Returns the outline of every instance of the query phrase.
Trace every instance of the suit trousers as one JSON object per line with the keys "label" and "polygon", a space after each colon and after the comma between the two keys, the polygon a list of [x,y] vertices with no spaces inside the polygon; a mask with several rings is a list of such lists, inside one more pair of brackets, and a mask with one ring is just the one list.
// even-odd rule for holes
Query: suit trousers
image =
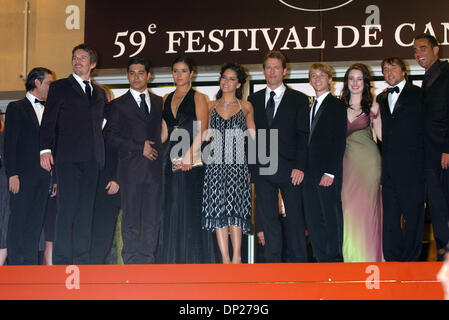
{"label": "suit trousers", "polygon": [[47,201],[47,205],[45,217],[44,228],[44,240],[47,242],[54,242],[55,238],[56,221],[57,213],[57,198],[55,197],[49,197]]}
{"label": "suit trousers", "polygon": [[449,241],[449,170],[444,170],[440,168],[436,169],[425,169],[425,178],[426,192],[433,229],[436,244],[438,249],[444,249]]}
{"label": "suit trousers", "polygon": [[94,209],[90,255],[90,264],[105,264],[107,256],[112,246],[117,219],[120,209],[120,195],[119,193],[112,195],[107,194],[107,191],[104,184],[99,184],[96,195]]}
{"label": "suit trousers", "polygon": [[123,244],[122,255],[125,264],[151,264],[155,263],[155,256],[157,247],[159,232],[161,212],[161,183],[145,184],[132,184],[120,183],[121,191],[121,199],[123,214],[121,223]]}
{"label": "suit trousers", "polygon": [[341,199],[341,180],[334,178],[334,182],[330,186],[326,187],[319,186],[321,176],[317,178],[312,177],[306,173],[303,184],[304,203],[304,207],[307,227],[314,255],[318,262],[343,262],[342,250],[343,240],[343,217]]}
{"label": "suit trousers", "polygon": [[10,194],[10,208],[11,212],[8,225],[7,241],[8,257],[8,264],[15,265],[38,265],[39,239],[43,228],[49,189],[49,180],[42,179],[37,185],[31,186],[20,185],[19,193],[15,195]]}
{"label": "suit trousers", "polygon": [[261,227],[265,238],[265,262],[282,262],[282,251],[283,235],[281,221],[279,218],[279,211],[278,192],[280,190],[284,204],[286,215],[284,222],[284,228],[287,251],[287,258],[289,262],[307,262],[307,250],[305,232],[305,226],[301,195],[302,191],[302,185],[294,186],[290,181],[279,183],[270,181],[269,178],[258,176],[255,183],[257,212],[260,216]]}
{"label": "suit trousers", "polygon": [[[399,183],[390,176],[387,176],[382,184],[383,218],[383,253],[386,261],[418,261],[420,257],[422,246],[424,219],[424,189],[422,181],[414,183]],[[404,225],[402,230],[401,223],[401,216]]]}
{"label": "suit trousers", "polygon": [[53,252],[53,260],[54,264],[90,264],[89,258],[93,209],[99,169],[99,164],[93,159],[85,162],[67,163],[57,163],[56,168],[58,180],[58,193],[57,197],[58,207],[58,212],[56,222],[56,235]]}

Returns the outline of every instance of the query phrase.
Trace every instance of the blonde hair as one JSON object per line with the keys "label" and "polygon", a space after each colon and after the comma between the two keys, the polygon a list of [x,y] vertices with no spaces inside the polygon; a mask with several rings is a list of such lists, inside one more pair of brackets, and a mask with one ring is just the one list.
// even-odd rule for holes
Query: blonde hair
{"label": "blonde hair", "polygon": [[313,70],[318,70],[327,74],[329,78],[333,78],[333,75],[334,71],[332,67],[325,63],[321,62],[315,62],[317,63],[313,63],[309,68],[309,79],[312,71]]}

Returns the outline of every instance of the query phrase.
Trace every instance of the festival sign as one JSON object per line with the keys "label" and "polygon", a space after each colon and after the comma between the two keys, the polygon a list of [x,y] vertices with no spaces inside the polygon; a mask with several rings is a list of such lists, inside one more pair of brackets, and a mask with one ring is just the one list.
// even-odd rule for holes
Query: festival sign
{"label": "festival sign", "polygon": [[123,68],[131,56],[143,56],[150,60],[154,67],[169,66],[174,59],[181,55],[190,55],[198,65],[219,65],[226,61],[234,61],[244,64],[260,63],[265,53],[270,50],[281,50],[290,62],[382,60],[386,56],[399,56],[406,59],[413,59],[412,43],[415,35],[425,32],[434,34],[442,44],[442,57],[449,42],[449,3],[445,0],[434,0],[426,5],[417,0],[400,1],[336,0],[229,0],[225,2],[210,0],[169,1],[139,0],[86,0],[85,41],[98,50],[100,57],[99,68]]}

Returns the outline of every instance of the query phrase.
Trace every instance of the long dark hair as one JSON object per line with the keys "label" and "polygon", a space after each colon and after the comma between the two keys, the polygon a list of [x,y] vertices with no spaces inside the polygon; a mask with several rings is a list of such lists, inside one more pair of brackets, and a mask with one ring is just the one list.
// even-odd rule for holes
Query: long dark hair
{"label": "long dark hair", "polygon": [[364,86],[362,94],[362,98],[361,102],[362,112],[368,115],[370,111],[373,101],[373,97],[371,91],[371,75],[369,70],[367,66],[361,63],[357,63],[350,66],[346,72],[344,78],[344,86],[342,92],[341,98],[344,102],[347,108],[351,108],[350,103],[350,98],[351,94],[348,87],[348,83],[349,73],[353,70],[358,70],[362,72],[363,76],[363,80]]}
{"label": "long dark hair", "polygon": [[[247,73],[243,66],[237,63],[231,62],[229,62],[222,65],[220,73],[220,78],[222,77],[225,71],[229,69],[233,70],[237,74],[238,82],[241,84],[239,88],[236,89],[236,98],[238,99],[242,99],[243,95],[243,86],[246,81],[247,75]],[[223,94],[221,87],[216,95],[217,100],[221,98]]]}

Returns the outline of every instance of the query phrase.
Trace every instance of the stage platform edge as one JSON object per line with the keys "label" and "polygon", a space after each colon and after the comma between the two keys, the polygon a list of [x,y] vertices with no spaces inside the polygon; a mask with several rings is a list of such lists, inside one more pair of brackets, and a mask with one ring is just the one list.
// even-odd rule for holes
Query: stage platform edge
{"label": "stage platform edge", "polygon": [[442,262],[384,262],[382,263],[302,263],[221,265],[217,264],[151,265],[90,265],[68,266],[0,266],[0,300],[108,300],[115,299],[126,300],[130,299],[173,300],[348,300],[440,300],[444,298],[441,284],[436,278]]}

